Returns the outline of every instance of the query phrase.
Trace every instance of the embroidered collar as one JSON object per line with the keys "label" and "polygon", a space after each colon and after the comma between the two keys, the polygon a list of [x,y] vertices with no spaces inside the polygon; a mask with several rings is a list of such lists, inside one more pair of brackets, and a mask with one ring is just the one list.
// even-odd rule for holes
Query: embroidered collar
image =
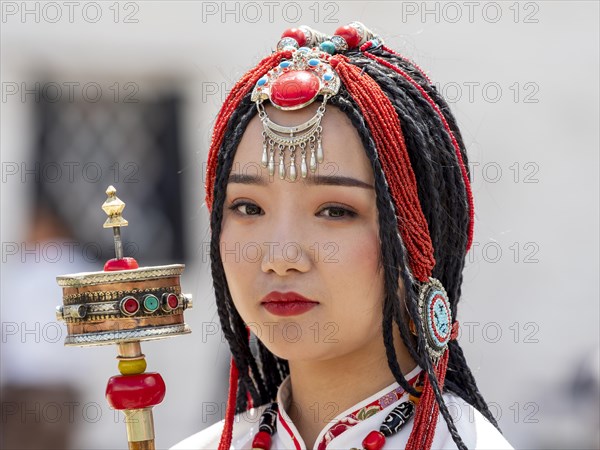
{"label": "embroidered collar", "polygon": [[[405,393],[404,389],[396,382],[356,404],[339,414],[322,430],[317,438],[315,448],[319,450],[325,450],[332,440],[362,421],[379,413],[384,409],[399,400]],[[281,384],[277,393],[278,413],[277,425],[278,433],[283,433],[290,438],[296,450],[301,450],[303,442],[297,429],[287,414],[291,401],[291,380],[289,376]],[[412,384],[422,370],[418,365],[404,377]]]}

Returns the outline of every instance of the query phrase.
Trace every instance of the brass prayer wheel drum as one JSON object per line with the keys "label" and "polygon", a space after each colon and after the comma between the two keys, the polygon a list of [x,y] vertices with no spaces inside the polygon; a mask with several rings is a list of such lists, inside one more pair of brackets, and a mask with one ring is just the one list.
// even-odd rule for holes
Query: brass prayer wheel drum
{"label": "brass prayer wheel drum", "polygon": [[180,278],[185,266],[181,264],[159,266],[143,267],[128,270],[87,272],[57,276],[57,281],[63,292],[63,306],[57,306],[57,318],[66,322],[67,336],[64,344],[68,346],[85,346],[115,344],[164,338],[190,333],[191,331],[184,321],[183,312],[192,306],[191,295],[181,293]]}

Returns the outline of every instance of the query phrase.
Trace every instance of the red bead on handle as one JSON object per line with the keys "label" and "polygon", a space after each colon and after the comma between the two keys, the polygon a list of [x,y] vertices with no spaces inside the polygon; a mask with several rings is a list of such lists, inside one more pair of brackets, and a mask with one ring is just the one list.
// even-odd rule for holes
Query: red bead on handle
{"label": "red bead on handle", "polygon": [[134,258],[130,257],[125,257],[118,259],[114,258],[107,261],[104,266],[104,271],[116,271],[134,269],[140,268],[137,262]]}
{"label": "red bead on handle", "polygon": [[143,373],[135,375],[124,375],[114,376],[109,379],[106,390],[106,397],[109,403],[113,408],[118,410],[147,408],[161,403],[165,396],[166,388],[164,381],[159,373]]}

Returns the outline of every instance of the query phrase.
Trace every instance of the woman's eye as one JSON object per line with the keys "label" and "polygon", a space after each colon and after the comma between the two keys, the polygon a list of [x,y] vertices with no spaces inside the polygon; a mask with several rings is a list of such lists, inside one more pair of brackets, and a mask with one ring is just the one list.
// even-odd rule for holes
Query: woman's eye
{"label": "woman's eye", "polygon": [[[238,202],[233,204],[228,208],[238,214],[243,215],[258,215],[258,211],[260,211],[260,207],[252,203],[248,202]],[[243,213],[241,207],[246,207]]]}
{"label": "woman's eye", "polygon": [[345,208],[339,207],[335,207],[331,206],[333,207],[327,207],[320,211],[322,212],[324,211],[328,211],[331,213],[327,215],[326,216],[326,217],[335,218],[352,217],[356,216],[356,213]]}

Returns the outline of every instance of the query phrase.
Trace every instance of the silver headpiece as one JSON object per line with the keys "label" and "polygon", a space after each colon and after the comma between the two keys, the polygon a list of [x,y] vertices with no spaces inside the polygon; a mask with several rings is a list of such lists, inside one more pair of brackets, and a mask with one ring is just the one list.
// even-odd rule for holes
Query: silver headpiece
{"label": "silver headpiece", "polygon": [[[279,159],[279,177],[284,180],[286,174],[284,158],[286,147],[290,153],[289,180],[295,181],[297,177],[295,154],[299,148],[301,155],[301,176],[307,178],[309,166],[312,172],[316,171],[318,163],[323,162],[323,150],[321,140],[322,128],[320,123],[324,114],[327,100],[338,92],[341,80],[328,62],[331,55],[316,48],[301,47],[297,49],[291,47],[292,59],[283,61],[257,81],[250,99],[256,104],[263,127],[263,144],[262,165],[269,168],[269,174],[273,176],[275,168],[274,152],[277,148]],[[312,103],[318,95],[323,95],[323,101],[312,118],[302,124],[290,127],[280,125],[269,119],[262,102],[267,98],[275,108],[283,110],[294,110],[302,108]],[[310,150],[310,163],[307,164],[307,154]]]}

